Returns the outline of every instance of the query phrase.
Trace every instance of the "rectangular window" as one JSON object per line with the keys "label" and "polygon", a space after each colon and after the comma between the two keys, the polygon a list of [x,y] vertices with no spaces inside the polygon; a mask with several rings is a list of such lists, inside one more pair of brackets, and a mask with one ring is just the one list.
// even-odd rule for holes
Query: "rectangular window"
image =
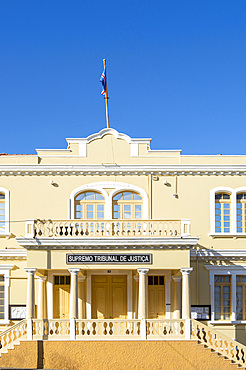
{"label": "rectangular window", "polygon": [[104,205],[97,205],[97,219],[104,219]]}
{"label": "rectangular window", "polygon": [[0,193],[0,233],[4,234],[5,232],[5,195]]}
{"label": "rectangular window", "polygon": [[230,320],[231,310],[231,290],[230,286],[231,280],[230,276],[224,275],[215,275],[214,278],[214,302],[215,320]]}
{"label": "rectangular window", "polygon": [[130,219],[131,217],[131,205],[124,205],[124,219]]}
{"label": "rectangular window", "polygon": [[94,205],[90,204],[86,206],[87,212],[87,219],[93,219],[94,217],[93,206]]}
{"label": "rectangular window", "polygon": [[4,279],[4,275],[0,275],[0,320],[3,320],[5,317],[5,292]]}
{"label": "rectangular window", "polygon": [[246,276],[237,276],[236,279],[236,320],[246,320],[245,308],[246,306]]}

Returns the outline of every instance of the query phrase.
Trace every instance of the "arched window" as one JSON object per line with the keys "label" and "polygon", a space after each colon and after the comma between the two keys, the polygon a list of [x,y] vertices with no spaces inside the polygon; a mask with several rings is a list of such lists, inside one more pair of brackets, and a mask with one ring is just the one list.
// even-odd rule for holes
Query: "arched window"
{"label": "arched window", "polygon": [[236,217],[237,227],[237,232],[244,233],[246,232],[246,193],[237,193],[236,199],[237,203],[236,205],[237,213]]}
{"label": "arched window", "polygon": [[5,232],[5,222],[6,220],[5,215],[6,217],[5,212],[5,195],[4,193],[0,193],[0,234],[4,234]]}
{"label": "arched window", "polygon": [[113,203],[112,218],[115,219],[141,219],[142,217],[142,202],[143,204],[142,198],[139,194],[132,192],[128,191],[124,191],[124,192],[117,193],[113,198]]}
{"label": "arched window", "polygon": [[83,192],[79,194],[75,197],[75,219],[104,219],[104,199],[103,195],[97,192],[89,191],[85,192]]}
{"label": "arched window", "polygon": [[218,233],[230,233],[231,203],[231,197],[229,193],[216,193],[215,196],[215,232]]}

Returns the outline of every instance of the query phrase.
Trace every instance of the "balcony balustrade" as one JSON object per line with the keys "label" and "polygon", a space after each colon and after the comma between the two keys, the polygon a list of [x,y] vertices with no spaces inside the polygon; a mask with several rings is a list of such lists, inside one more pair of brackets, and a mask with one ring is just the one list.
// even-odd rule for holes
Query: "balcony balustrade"
{"label": "balcony balustrade", "polygon": [[108,237],[157,237],[170,238],[177,237],[177,238],[190,236],[190,219],[168,220],[90,220],[49,220],[38,220],[26,220],[26,232],[25,237],[46,238],[52,237],[53,238],[60,238],[72,237],[76,238],[101,237],[99,238]]}

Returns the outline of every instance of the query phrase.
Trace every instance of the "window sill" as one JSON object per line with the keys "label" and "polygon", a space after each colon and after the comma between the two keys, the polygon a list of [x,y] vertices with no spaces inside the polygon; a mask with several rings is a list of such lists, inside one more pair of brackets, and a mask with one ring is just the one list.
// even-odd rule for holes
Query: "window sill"
{"label": "window sill", "polygon": [[[11,233],[0,233],[0,238],[7,238],[11,236]],[[0,319],[0,321],[1,321],[1,320]]]}
{"label": "window sill", "polygon": [[241,320],[236,321],[232,321],[228,320],[229,321],[223,320],[225,321],[214,320],[216,321],[208,321],[209,324],[214,326],[215,325],[235,325],[242,324],[246,325],[246,320],[239,321]]}
{"label": "window sill", "polygon": [[10,320],[8,320],[2,319],[4,320],[0,320],[0,326],[4,325],[8,325],[10,322]]}
{"label": "window sill", "polygon": [[235,238],[233,239],[242,238],[246,238],[246,233],[210,233],[209,236],[213,238],[211,239],[218,238]]}

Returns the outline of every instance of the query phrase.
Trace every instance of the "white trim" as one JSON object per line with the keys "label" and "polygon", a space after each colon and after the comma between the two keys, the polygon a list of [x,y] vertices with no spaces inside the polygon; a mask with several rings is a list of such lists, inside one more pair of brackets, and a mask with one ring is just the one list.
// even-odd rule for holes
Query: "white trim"
{"label": "white trim", "polygon": [[127,277],[127,319],[132,319],[133,317],[132,292],[132,270],[111,270],[111,273],[107,273],[107,270],[98,270],[89,271],[88,269],[87,274],[87,288],[86,292],[87,296],[86,301],[86,317],[87,319],[91,319],[92,294],[92,290],[91,277],[94,275],[108,275],[106,276],[115,275],[126,275]]}
{"label": "white trim", "polygon": [[190,255],[192,259],[197,258],[197,257],[203,259],[227,259],[229,258],[235,260],[241,260],[246,258],[246,249],[201,249],[197,250],[193,249],[190,251]]}
{"label": "white trim", "polygon": [[5,229],[3,233],[2,233],[0,229],[0,234],[1,236],[5,235],[9,235],[10,225],[9,219],[10,207],[9,200],[10,202],[9,190],[6,189],[2,187],[0,187],[0,193],[3,193],[5,196]]}
{"label": "white trim", "polygon": [[57,249],[64,249],[74,247],[81,249],[85,249],[89,247],[91,249],[95,249],[107,247],[114,249],[118,247],[127,247],[127,249],[132,249],[132,247],[137,247],[146,249],[150,250],[156,247],[161,249],[164,247],[168,249],[176,246],[177,248],[194,246],[198,244],[199,238],[191,237],[182,238],[178,237],[137,237],[133,238],[129,237],[96,237],[92,238],[86,237],[69,237],[61,238],[57,237],[37,238],[31,238],[15,237],[20,246],[22,246],[31,249],[31,248],[36,249],[42,247],[57,247]]}
{"label": "white trim", "polygon": [[[112,219],[112,199],[115,194],[122,191],[133,191],[139,193],[142,197],[143,202],[143,206],[142,219],[148,219],[148,196],[145,190],[135,185],[130,184],[126,183],[118,182],[106,181],[108,182],[99,182],[91,183],[78,187],[71,192],[70,197],[70,219],[74,219],[74,200],[77,194],[84,191],[95,191],[99,192],[104,196],[105,200],[105,206],[104,219]],[[104,189],[106,188],[113,189],[109,194]]]}
{"label": "white trim", "polygon": [[9,282],[10,270],[15,266],[13,265],[0,265],[0,275],[4,275],[4,319],[0,320],[0,325],[5,325],[9,324]]}
{"label": "white trim", "polygon": [[[32,164],[0,164],[0,175],[3,176],[29,176],[36,175],[40,176],[59,175],[73,176],[84,175],[122,175],[122,174],[130,176],[155,174],[153,175],[177,176],[192,176],[196,175],[201,176],[244,176],[246,173],[246,164],[218,164],[214,165],[208,164],[156,164],[115,164],[108,166],[104,164],[38,164],[40,165]],[[157,157],[153,156],[154,157],[148,157],[154,160]],[[70,156],[64,156],[69,159]],[[71,156],[72,157],[80,157],[78,156]],[[246,156],[242,156],[243,159]]]}
{"label": "white trim", "polygon": [[[211,296],[211,323],[224,323],[231,324],[231,323],[236,321],[236,276],[239,275],[246,275],[246,266],[226,265],[227,266],[209,265],[205,265],[205,267],[209,272],[209,277]],[[214,309],[214,276],[217,275],[230,275],[231,277],[231,285],[230,283],[231,291],[231,310],[230,317],[231,315],[231,320],[226,321],[220,320],[215,320]]]}
{"label": "white trim", "polygon": [[0,250],[0,259],[26,259],[27,255],[27,250],[20,248],[18,249],[4,249]]}

